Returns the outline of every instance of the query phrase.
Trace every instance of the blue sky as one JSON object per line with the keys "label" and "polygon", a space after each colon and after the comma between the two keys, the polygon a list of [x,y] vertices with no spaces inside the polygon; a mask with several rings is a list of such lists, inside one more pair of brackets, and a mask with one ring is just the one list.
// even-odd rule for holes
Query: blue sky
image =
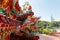
{"label": "blue sky", "polygon": [[22,6],[23,5],[25,1],[28,1],[32,7],[32,9],[34,13],[35,16],[40,17],[41,15],[41,20],[50,21],[51,19],[51,14],[56,21],[60,21],[60,0],[23,0],[19,0],[19,5]]}

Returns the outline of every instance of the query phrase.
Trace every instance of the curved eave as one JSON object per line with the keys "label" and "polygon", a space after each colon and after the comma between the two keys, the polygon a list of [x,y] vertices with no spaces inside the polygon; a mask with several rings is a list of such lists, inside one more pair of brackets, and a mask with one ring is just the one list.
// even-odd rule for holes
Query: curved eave
{"label": "curved eave", "polygon": [[[0,16],[0,23],[2,23],[5,25],[6,24],[10,25],[10,26],[14,25],[12,26],[17,26],[22,24],[21,21],[11,19],[5,16],[1,15]],[[0,24],[0,25],[1,25],[2,24]]]}
{"label": "curved eave", "polygon": [[29,17],[27,16],[31,16],[35,14],[32,12],[28,13],[26,13],[17,17],[17,20],[24,20],[22,19]]}

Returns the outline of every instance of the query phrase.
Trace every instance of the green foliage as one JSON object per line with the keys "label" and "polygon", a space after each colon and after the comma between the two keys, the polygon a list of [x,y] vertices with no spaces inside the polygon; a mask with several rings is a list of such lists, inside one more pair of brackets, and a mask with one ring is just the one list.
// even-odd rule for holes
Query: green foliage
{"label": "green foliage", "polygon": [[49,26],[49,22],[45,21],[41,21],[40,23],[40,27],[41,27],[45,28]]}
{"label": "green foliage", "polygon": [[45,21],[41,21],[40,23],[40,27],[46,28],[47,27],[56,27],[54,28],[58,27],[56,28],[60,27],[60,21],[55,21],[51,22]]}
{"label": "green foliage", "polygon": [[39,23],[41,28],[37,31],[39,31],[39,33],[44,34],[48,34],[56,32],[56,29],[54,28],[60,28],[60,21],[55,21],[51,22],[45,21],[40,21],[40,23]]}
{"label": "green foliage", "polygon": [[51,22],[51,27],[59,28],[60,26],[60,21],[53,21],[55,22]]}
{"label": "green foliage", "polygon": [[42,28],[40,30],[39,28],[39,33],[44,34],[48,34],[56,32],[56,30],[55,29],[45,28],[46,29]]}

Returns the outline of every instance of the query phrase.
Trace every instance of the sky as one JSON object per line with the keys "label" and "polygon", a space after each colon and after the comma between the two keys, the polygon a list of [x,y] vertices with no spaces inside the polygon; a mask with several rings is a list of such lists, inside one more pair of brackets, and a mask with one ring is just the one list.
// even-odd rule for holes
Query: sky
{"label": "sky", "polygon": [[33,10],[35,16],[37,17],[41,17],[41,20],[50,21],[51,21],[51,14],[54,20],[55,18],[56,21],[60,21],[60,0],[19,0],[19,4],[22,8],[22,4],[23,5],[25,1],[28,1],[31,6],[32,6],[32,10]]}

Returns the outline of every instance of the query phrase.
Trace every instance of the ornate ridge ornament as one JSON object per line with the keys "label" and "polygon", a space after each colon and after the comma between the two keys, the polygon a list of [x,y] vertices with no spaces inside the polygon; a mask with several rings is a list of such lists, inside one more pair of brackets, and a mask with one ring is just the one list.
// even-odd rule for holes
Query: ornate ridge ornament
{"label": "ornate ridge ornament", "polygon": [[[35,33],[34,32],[35,32],[36,28],[34,25],[35,25],[35,23],[38,21],[38,18],[33,16],[35,14],[32,12],[32,8],[31,5],[30,6],[28,2],[25,3],[26,6],[25,7],[27,7],[27,11],[26,12],[24,12],[24,14],[23,14],[23,10],[21,10],[21,7],[19,6],[19,4],[18,4],[18,0],[0,0],[0,36],[1,37],[0,40],[9,40],[12,39],[12,40],[17,40],[17,39],[15,39],[14,35],[17,35],[22,37],[22,39],[25,39],[22,36],[26,37],[27,36],[27,40],[29,38],[29,35],[34,38],[32,38],[33,39],[35,38]],[[10,36],[11,36],[12,33],[14,33],[14,35],[12,35],[14,37],[14,39],[11,38]],[[22,14],[21,13],[22,13]],[[25,36],[24,35],[25,35]],[[18,38],[19,38],[19,37]],[[10,38],[10,39],[9,39]]]}

